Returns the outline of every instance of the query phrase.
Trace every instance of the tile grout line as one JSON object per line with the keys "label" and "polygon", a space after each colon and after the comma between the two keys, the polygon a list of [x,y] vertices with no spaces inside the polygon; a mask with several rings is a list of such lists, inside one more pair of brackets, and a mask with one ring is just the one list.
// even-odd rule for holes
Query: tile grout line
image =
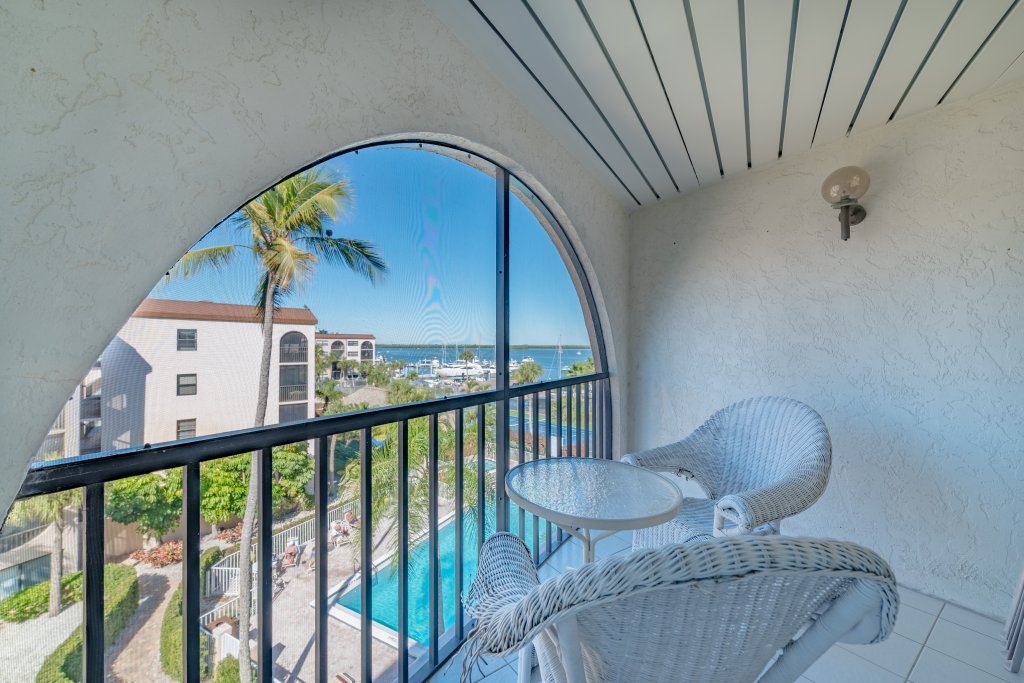
{"label": "tile grout line", "polygon": [[905,679],[905,683],[910,683],[910,678],[915,670],[919,660],[925,649],[934,629],[937,624],[946,605],[947,604],[943,601],[927,634],[926,635],[917,655],[914,660],[906,678]]}

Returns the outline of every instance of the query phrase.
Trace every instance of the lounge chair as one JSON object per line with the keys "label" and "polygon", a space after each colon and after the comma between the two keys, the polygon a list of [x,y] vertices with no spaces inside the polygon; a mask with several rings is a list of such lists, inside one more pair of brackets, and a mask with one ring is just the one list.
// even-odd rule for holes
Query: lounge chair
{"label": "lounge chair", "polygon": [[[848,542],[808,538],[747,536],[674,545],[612,557],[540,582],[529,550],[517,536],[502,532],[490,538],[481,549],[478,572],[464,602],[475,621],[463,666],[463,680],[467,680],[480,656],[504,658],[532,644],[536,650],[543,683],[651,683],[662,681],[688,683],[791,683],[836,642],[862,644],[883,642],[893,630],[898,608],[896,584],[888,564],[871,550]],[[529,680],[529,671],[520,671],[519,681]]]}

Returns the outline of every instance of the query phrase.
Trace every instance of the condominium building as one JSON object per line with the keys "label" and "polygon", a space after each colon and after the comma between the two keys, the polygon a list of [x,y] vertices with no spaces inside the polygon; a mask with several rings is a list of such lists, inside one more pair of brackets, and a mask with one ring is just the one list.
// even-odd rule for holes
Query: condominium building
{"label": "condominium building", "polygon": [[[169,441],[251,427],[255,417],[263,340],[261,325],[253,306],[147,298],[126,322],[62,410],[40,450],[41,457],[68,456]],[[317,320],[308,308],[279,308],[275,313],[266,424],[314,417],[313,387],[315,381],[310,340],[314,338]]]}
{"label": "condominium building", "polygon": [[[316,344],[326,352],[334,354],[340,359],[355,360],[376,363],[376,343],[375,336],[371,334],[345,333],[316,333],[315,338]],[[331,376],[335,379],[341,379],[341,371],[334,362],[331,371]]]}

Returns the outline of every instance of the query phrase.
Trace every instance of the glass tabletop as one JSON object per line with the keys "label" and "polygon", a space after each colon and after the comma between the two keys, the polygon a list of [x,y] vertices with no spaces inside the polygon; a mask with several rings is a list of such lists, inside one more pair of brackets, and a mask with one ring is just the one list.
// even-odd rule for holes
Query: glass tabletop
{"label": "glass tabletop", "polygon": [[582,458],[554,458],[527,462],[513,468],[506,476],[506,490],[513,501],[530,512],[556,523],[576,527],[605,530],[622,530],[644,528],[666,522],[675,516],[682,502],[682,496],[677,486],[659,474],[634,466],[610,460]]}

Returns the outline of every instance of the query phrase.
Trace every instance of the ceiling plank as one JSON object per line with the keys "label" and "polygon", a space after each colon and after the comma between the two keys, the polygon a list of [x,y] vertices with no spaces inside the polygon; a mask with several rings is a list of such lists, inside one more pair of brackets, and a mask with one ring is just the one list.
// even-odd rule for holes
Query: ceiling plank
{"label": "ceiling plank", "polygon": [[897,120],[934,107],[990,33],[1011,4],[1012,0],[966,0],[958,12],[894,116]]}
{"label": "ceiling plank", "polygon": [[744,112],[743,78],[740,43],[738,8],[736,3],[717,0],[688,0],[690,7],[713,120],[713,125],[725,174],[736,173],[747,168],[747,136]]}
{"label": "ceiling plank", "polygon": [[793,0],[758,0],[745,2],[746,28],[746,49],[751,163],[755,166],[775,160],[779,157],[783,105],[784,101],[792,19]]}
{"label": "ceiling plank", "polygon": [[652,137],[681,191],[686,191],[697,186],[697,178],[682,136],[659,79],[659,74],[646,47],[643,33],[630,5],[625,2],[590,1],[585,5],[605,45],[632,97],[640,109]]}
{"label": "ceiling plank", "polygon": [[[523,88],[516,93],[544,123],[558,134],[558,130],[551,121],[568,116],[600,153],[638,202],[642,204],[654,201],[655,197],[627,155],[565,67],[557,54],[521,4],[499,0],[476,0],[476,4],[529,67],[567,114],[554,117],[544,103],[549,99],[539,87]],[[517,82],[525,82],[528,76],[494,32],[481,21],[482,26],[459,31],[460,38],[465,41],[476,40],[484,43],[486,47],[476,50],[477,54],[488,57],[491,63],[497,54],[502,80],[508,85],[509,73],[516,73]],[[478,15],[472,6],[462,0],[451,0],[459,3],[458,15]],[[541,116],[540,111],[548,111],[548,116]]]}
{"label": "ceiling plank", "polygon": [[793,156],[810,148],[829,77],[830,68],[839,40],[840,29],[848,0],[805,0],[800,3],[796,32],[791,80],[782,150],[784,156]]}
{"label": "ceiling plank", "polygon": [[1024,3],[1019,2],[978,55],[946,97],[949,100],[969,97],[985,89],[997,81],[1018,59],[1024,50]]}
{"label": "ceiling plank", "polygon": [[[568,1],[552,2],[534,0],[529,4],[561,50],[623,145],[649,183],[655,194],[661,197],[673,195],[676,191],[673,182],[617,80],[599,45],[576,4]],[[497,1],[489,4],[504,4]]]}
{"label": "ceiling plank", "polygon": [[655,59],[661,70],[666,90],[682,132],[700,183],[707,184],[720,178],[721,174],[689,34],[689,29],[682,3],[666,3],[662,0],[635,0],[635,5]]}
{"label": "ceiling plank", "polygon": [[856,119],[854,129],[858,131],[886,123],[936,40],[957,4],[957,0],[909,0],[906,8]]}
{"label": "ceiling plank", "polygon": [[1022,53],[1006,70],[999,78],[996,82],[996,86],[1001,86],[1005,84],[1021,80],[1024,80],[1024,53]]}
{"label": "ceiling plank", "polygon": [[855,111],[862,97],[900,6],[900,0],[858,0],[851,4],[842,40],[814,138],[813,144],[821,144],[843,137],[847,132]]}

